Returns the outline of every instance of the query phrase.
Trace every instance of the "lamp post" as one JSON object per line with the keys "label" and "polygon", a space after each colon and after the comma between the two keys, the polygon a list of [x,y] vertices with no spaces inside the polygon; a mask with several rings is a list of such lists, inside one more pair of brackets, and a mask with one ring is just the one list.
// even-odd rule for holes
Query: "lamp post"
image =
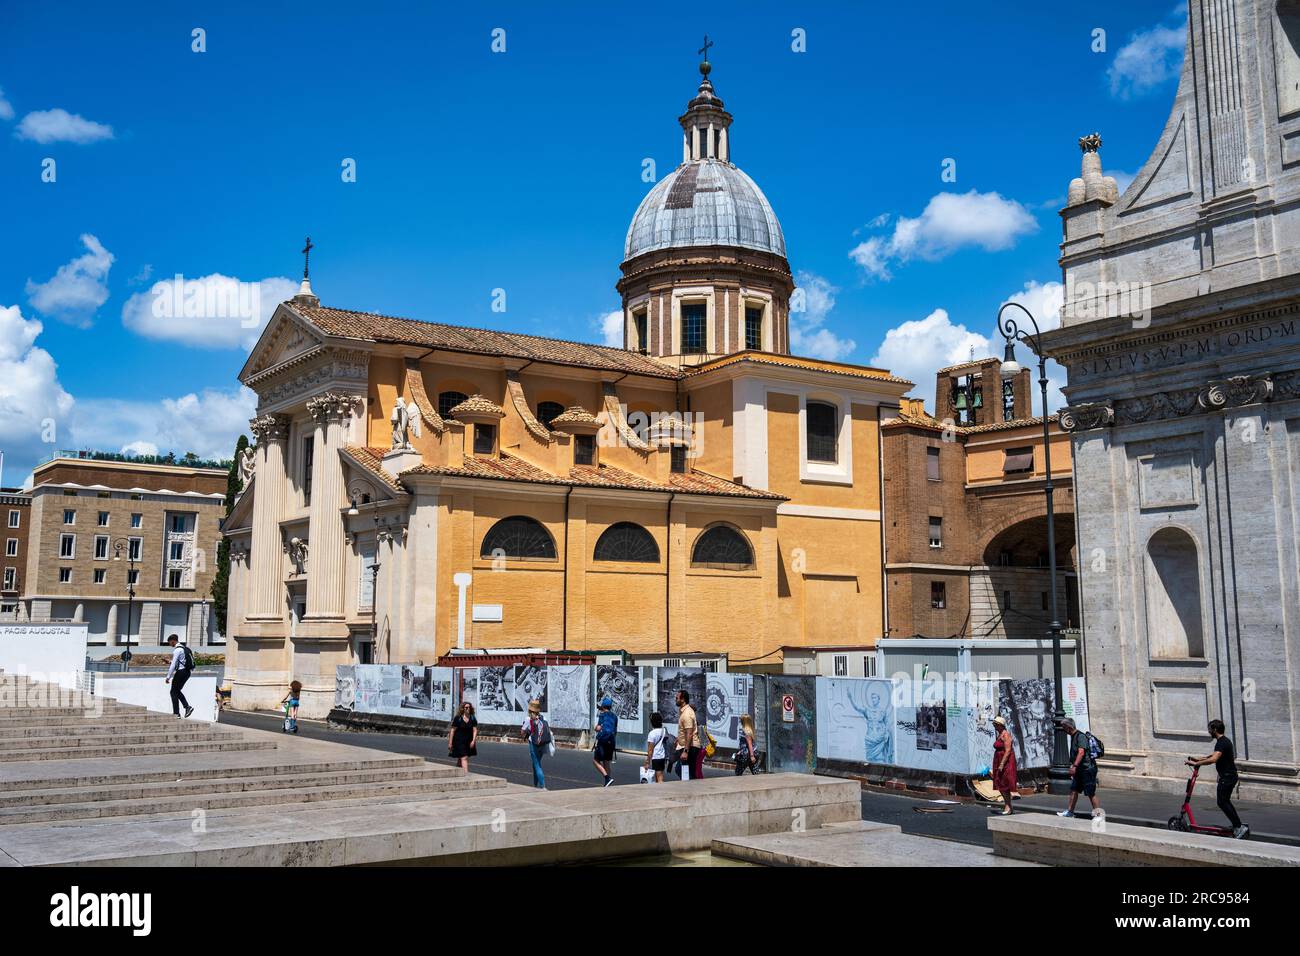
{"label": "lamp post", "polygon": [[118,538],[114,543],[114,561],[120,561],[125,550],[128,562],[128,571],[126,580],[128,601],[127,617],[124,631],[125,635],[126,647],[122,655],[125,669],[129,669],[129,665],[132,655],[130,650],[131,638],[130,630],[133,616],[134,581],[137,559],[129,538]]}
{"label": "lamp post", "polygon": [[[1014,378],[1022,369],[1015,357],[1015,341],[1022,341],[1037,355],[1042,408],[1047,526],[1047,541],[1049,565],[1050,620],[1049,631],[1052,645],[1054,685],[1053,742],[1052,762],[1049,771],[1049,791],[1056,793],[1064,792],[1070,785],[1066,735],[1061,723],[1064,719],[1061,643],[1061,625],[1058,614],[1057,581],[1054,523],[1054,488],[1051,463],[1046,363],[1046,357],[1041,346],[1041,332],[1033,315],[1023,306],[1016,302],[1007,302],[998,311],[998,327],[1006,342],[1001,371],[1003,380]],[[1032,336],[1021,330],[1013,316],[1002,317],[1009,308],[1017,308],[1028,318],[1034,329]]]}

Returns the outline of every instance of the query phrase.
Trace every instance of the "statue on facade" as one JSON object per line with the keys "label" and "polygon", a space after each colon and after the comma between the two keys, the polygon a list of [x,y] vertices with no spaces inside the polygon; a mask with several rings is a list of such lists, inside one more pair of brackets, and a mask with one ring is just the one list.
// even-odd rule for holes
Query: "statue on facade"
{"label": "statue on facade", "polygon": [[420,438],[420,414],[417,406],[413,403],[408,404],[399,395],[390,417],[392,428],[391,449],[396,450],[404,450],[412,448],[409,440],[411,433]]}
{"label": "statue on facade", "polygon": [[241,485],[241,488],[247,488],[253,477],[255,466],[256,451],[254,447],[247,447],[241,454],[238,461],[238,473]]}

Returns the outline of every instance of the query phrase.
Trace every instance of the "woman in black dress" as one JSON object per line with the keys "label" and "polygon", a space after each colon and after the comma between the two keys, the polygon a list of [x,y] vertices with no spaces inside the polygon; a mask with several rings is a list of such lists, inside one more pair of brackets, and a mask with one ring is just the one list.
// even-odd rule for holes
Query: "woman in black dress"
{"label": "woman in black dress", "polygon": [[476,749],[477,731],[477,721],[474,715],[474,706],[467,701],[462,704],[460,713],[452,720],[449,735],[449,756],[457,760],[460,767],[468,773],[469,767],[469,758],[477,755]]}

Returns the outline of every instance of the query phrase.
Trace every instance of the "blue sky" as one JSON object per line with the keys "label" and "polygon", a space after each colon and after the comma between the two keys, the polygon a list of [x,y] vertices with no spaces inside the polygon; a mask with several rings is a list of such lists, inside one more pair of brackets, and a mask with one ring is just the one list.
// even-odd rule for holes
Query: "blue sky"
{"label": "blue sky", "polygon": [[[326,305],[600,342],[603,318],[619,304],[614,288],[627,224],[650,184],[641,178],[647,157],[663,176],[681,159],[677,119],[698,84],[696,51],[707,31],[715,86],[733,116],[732,159],[762,187],[783,225],[791,265],[810,295],[795,332],[800,351],[862,363],[882,362],[919,381],[918,394],[933,402],[932,369],[986,348],[998,305],[1018,292],[1038,311],[1052,310],[1063,196],[1079,168],[1078,136],[1100,130],[1104,168],[1122,181],[1140,168],[1159,136],[1174,92],[1186,13],[1169,2],[1100,0],[1084,9],[1060,4],[785,4],[752,2],[703,4],[483,4],[445,9],[426,4],[5,4],[0,17],[0,446],[6,453],[4,484],[15,484],[54,446],[227,454],[253,406],[235,379],[255,331],[230,320],[150,322],[151,287],[169,277],[232,277],[278,295],[300,276],[302,237],[311,234],[313,287]],[[492,290],[506,290],[506,312],[492,312]],[[495,28],[505,30],[505,53],[491,51]],[[355,183],[340,175],[345,158],[356,161]],[[193,52],[193,29],[204,30],[205,52]],[[806,52],[794,52],[793,30],[804,30]],[[945,159],[955,161],[955,181],[944,180]]]}

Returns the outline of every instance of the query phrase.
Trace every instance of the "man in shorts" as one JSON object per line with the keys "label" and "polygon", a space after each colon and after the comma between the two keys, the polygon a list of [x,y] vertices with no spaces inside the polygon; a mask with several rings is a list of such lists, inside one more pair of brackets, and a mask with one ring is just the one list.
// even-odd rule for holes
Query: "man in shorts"
{"label": "man in shorts", "polygon": [[618,718],[612,711],[613,700],[607,696],[602,699],[599,705],[596,726],[596,739],[593,753],[595,766],[602,776],[603,780],[602,787],[608,787],[614,783],[609,765],[613,761]]}
{"label": "man in shorts", "polygon": [[1101,806],[1096,795],[1097,787],[1097,769],[1096,762],[1091,753],[1091,749],[1087,734],[1078,730],[1074,721],[1070,718],[1065,718],[1061,725],[1065,730],[1069,738],[1069,751],[1071,786],[1068,810],[1058,812],[1058,816],[1070,818],[1075,816],[1075,809],[1078,797],[1081,793],[1088,797],[1092,806],[1092,816],[1096,817],[1102,814]]}

